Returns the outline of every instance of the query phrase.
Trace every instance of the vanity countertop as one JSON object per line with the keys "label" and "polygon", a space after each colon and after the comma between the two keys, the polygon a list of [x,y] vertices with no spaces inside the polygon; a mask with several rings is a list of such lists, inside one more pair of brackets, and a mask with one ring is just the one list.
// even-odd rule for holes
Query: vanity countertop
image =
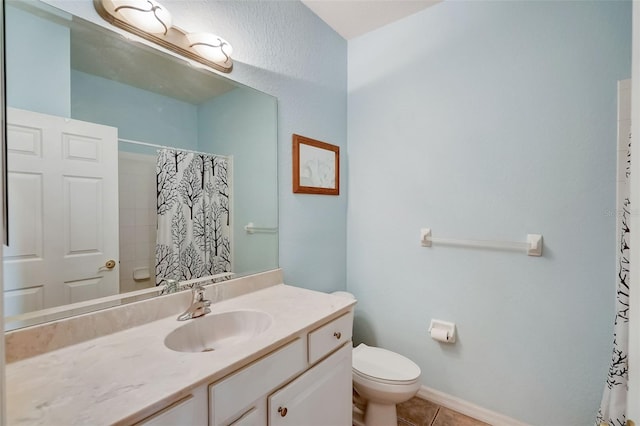
{"label": "vanity countertop", "polygon": [[165,347],[164,339],[168,333],[186,323],[175,320],[183,306],[176,306],[176,315],[146,324],[6,365],[7,407],[8,425],[79,425],[127,424],[137,421],[167,405],[197,386],[214,382],[247,364],[267,354],[296,336],[348,311],[355,301],[340,297],[286,285],[280,284],[268,288],[216,303],[212,307],[212,313],[254,308],[272,315],[273,323],[269,329],[251,340],[211,352],[197,353],[175,352]]}

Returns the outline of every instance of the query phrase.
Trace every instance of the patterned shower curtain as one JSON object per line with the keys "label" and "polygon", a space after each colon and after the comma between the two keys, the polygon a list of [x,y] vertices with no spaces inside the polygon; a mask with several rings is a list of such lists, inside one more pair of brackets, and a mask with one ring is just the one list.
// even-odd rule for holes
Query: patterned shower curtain
{"label": "patterned shower curtain", "polygon": [[629,247],[630,231],[629,227],[630,209],[630,190],[631,140],[630,129],[625,128],[620,131],[627,131],[629,135],[626,148],[626,162],[618,167],[625,167],[624,180],[618,182],[617,230],[619,238],[619,250],[617,254],[618,271],[616,283],[616,314],[614,328],[613,350],[601,405],[597,415],[596,425],[619,426],[626,426],[626,403],[628,384],[628,332],[629,310]]}
{"label": "patterned shower curtain", "polygon": [[159,285],[168,279],[181,281],[231,271],[232,263],[230,213],[231,175],[229,157],[209,155],[170,149],[159,149],[156,168],[157,196],[156,284]]}

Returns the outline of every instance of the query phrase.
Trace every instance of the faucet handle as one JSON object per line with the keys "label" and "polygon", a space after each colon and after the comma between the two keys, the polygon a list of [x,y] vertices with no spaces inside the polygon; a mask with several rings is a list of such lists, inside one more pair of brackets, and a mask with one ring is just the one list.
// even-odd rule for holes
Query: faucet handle
{"label": "faucet handle", "polygon": [[201,283],[195,283],[192,288],[192,292],[193,300],[196,301],[205,301],[205,289],[202,285]]}
{"label": "faucet handle", "polygon": [[196,318],[203,316],[211,312],[210,306],[213,303],[209,300],[205,299],[205,288],[199,283],[194,283],[191,288],[192,292],[192,300],[190,305],[187,309],[183,314],[179,315],[177,319],[180,321]]}

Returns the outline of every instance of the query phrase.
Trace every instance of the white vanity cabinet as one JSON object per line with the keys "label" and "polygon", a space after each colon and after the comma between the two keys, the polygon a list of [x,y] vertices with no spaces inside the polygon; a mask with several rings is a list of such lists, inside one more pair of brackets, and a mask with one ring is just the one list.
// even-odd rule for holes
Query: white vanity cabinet
{"label": "white vanity cabinet", "polygon": [[[98,424],[169,426],[351,426],[352,377],[351,364],[353,312],[355,301],[275,282],[282,279],[277,273],[271,279],[273,283],[247,280],[248,293],[219,301],[215,307],[218,314],[246,311],[259,311],[271,317],[270,327],[245,340],[226,341],[213,351],[199,352],[173,350],[165,343],[169,335],[185,324],[177,322],[174,314],[114,333],[110,333],[37,355],[42,345],[32,349],[23,344],[41,333],[55,332],[55,336],[68,337],[61,330],[75,330],[76,322],[51,330],[47,327],[13,332],[14,352],[30,355],[7,364],[7,424],[24,426]],[[93,314],[92,323],[108,324],[113,315],[122,315],[120,308],[110,308],[109,315]],[[208,325],[206,317],[202,320],[208,331],[227,331],[225,322],[215,321]],[[159,301],[169,309],[188,295],[176,294]],[[159,308],[154,301],[145,301],[130,312],[145,308],[151,313]],[[239,329],[250,333],[255,324],[246,320]],[[248,319],[246,314],[233,314],[223,318]],[[252,287],[261,285],[268,286],[256,291]],[[92,331],[102,333],[101,327]],[[44,382],[41,377],[52,377]]]}
{"label": "white vanity cabinet", "polygon": [[352,411],[351,339],[352,333],[353,313],[350,312],[310,332],[300,335],[297,339],[226,378],[209,386],[209,425],[214,426],[298,426],[302,425],[335,426],[350,426]]}

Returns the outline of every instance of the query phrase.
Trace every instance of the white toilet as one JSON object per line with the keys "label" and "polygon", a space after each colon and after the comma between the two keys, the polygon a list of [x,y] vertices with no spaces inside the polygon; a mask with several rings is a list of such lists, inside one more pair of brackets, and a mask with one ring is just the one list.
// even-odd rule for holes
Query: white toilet
{"label": "white toilet", "polygon": [[[352,356],[352,370],[353,386],[360,397],[366,401],[366,406],[364,416],[364,426],[387,426],[397,424],[396,404],[406,401],[415,396],[420,386],[419,380],[421,373],[420,368],[411,360],[401,355],[385,349],[368,346],[362,343],[353,349]],[[336,292],[335,295],[354,298],[352,294],[345,292]]]}

